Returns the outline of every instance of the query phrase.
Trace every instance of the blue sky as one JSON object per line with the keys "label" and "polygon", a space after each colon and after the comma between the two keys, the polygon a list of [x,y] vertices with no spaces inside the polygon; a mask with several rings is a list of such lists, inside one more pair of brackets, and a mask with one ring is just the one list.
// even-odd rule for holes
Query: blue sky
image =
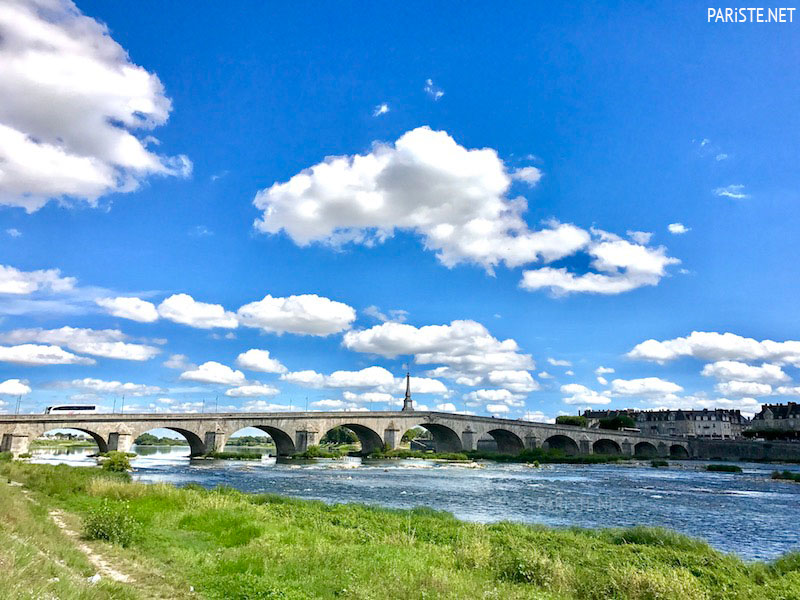
{"label": "blue sky", "polygon": [[7,3],[0,16],[0,110],[0,396],[9,411],[21,394],[23,412],[69,401],[94,402],[109,408],[124,394],[126,410],[192,411],[216,405],[237,410],[386,409],[397,404],[406,367],[412,372],[419,405],[541,420],[590,407],[726,407],[755,413],[761,403],[797,398],[800,361],[798,283],[800,80],[792,72],[800,48],[799,23],[707,23],[706,5],[665,3],[564,6],[531,2],[489,7],[484,3],[376,5],[216,4],[32,1]]}

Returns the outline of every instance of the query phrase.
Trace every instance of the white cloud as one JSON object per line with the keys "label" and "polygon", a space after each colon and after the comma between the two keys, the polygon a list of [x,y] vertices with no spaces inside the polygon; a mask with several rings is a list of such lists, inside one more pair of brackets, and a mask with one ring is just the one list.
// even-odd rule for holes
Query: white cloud
{"label": "white cloud", "polygon": [[574,383],[561,385],[560,392],[566,396],[562,399],[566,404],[577,405],[610,404],[611,399],[607,392],[599,393],[583,385]]}
{"label": "white cloud", "polygon": [[209,361],[202,364],[196,369],[183,372],[180,376],[181,380],[195,381],[205,383],[210,383],[239,386],[244,385],[246,380],[244,374],[240,371],[231,369],[230,367],[214,361]]}
{"label": "white cloud", "polygon": [[800,367],[800,341],[792,341],[778,342],[770,340],[759,341],[731,333],[701,332],[694,331],[689,336],[662,341],[651,339],[637,345],[627,354],[629,358],[663,363],[683,357],[692,357],[696,359],[715,362],[724,360],[763,361],[780,364],[789,364]]}
{"label": "white cloud", "polygon": [[717,362],[705,365],[701,373],[702,375],[715,378],[722,381],[747,381],[763,383],[784,383],[792,379],[783,370],[780,366],[768,363],[764,363],[760,366],[753,366],[742,362],[734,361],[717,361]]}
{"label": "white cloud", "polygon": [[[0,294],[19,295],[27,295],[40,290],[47,290],[53,292],[62,292],[72,290],[77,280],[72,277],[61,277],[61,272],[57,269],[40,270],[25,272],[10,266],[0,265]],[[0,181],[3,172],[0,168]]]}
{"label": "white cloud", "polygon": [[684,234],[692,230],[681,223],[672,223],[667,226],[669,232],[675,235],[679,235]]}
{"label": "white cloud", "polygon": [[457,144],[446,132],[420,127],[401,136],[394,145],[376,143],[370,153],[364,155],[332,157],[292,177],[288,182],[276,184],[259,192],[254,199],[255,206],[265,212],[255,225],[259,231],[274,234],[284,230],[299,246],[320,242],[335,246],[352,243],[370,246],[385,241],[398,229],[419,233],[427,249],[437,252],[437,258],[448,268],[464,262],[479,264],[489,271],[501,263],[512,267],[541,260],[552,261],[575,253],[588,243],[590,235],[579,227],[552,222],[543,230],[531,231],[521,215],[527,209],[525,199],[507,197],[511,178],[505,165],[493,149],[468,149]]}
{"label": "white cloud", "polygon": [[150,359],[159,353],[159,349],[148,345],[127,343],[123,341],[128,337],[119,330],[97,330],[64,326],[59,329],[46,330],[37,328],[33,329],[18,329],[0,334],[0,341],[17,344],[32,342],[65,346],[75,352],[108,358],[124,360],[143,361]]}
{"label": "white cloud", "polygon": [[244,305],[237,312],[242,325],[261,329],[267,332],[282,333],[292,333],[304,335],[325,336],[349,329],[356,316],[356,311],[349,305],[314,294],[305,294],[286,297],[274,297],[267,295],[262,300]]}
{"label": "white cloud", "polygon": [[242,407],[245,411],[252,412],[284,412],[289,411],[292,407],[295,411],[298,408],[285,405],[270,403],[263,400],[249,400]]}
{"label": "white cloud", "polygon": [[468,320],[458,320],[446,325],[432,325],[420,327],[398,323],[385,323],[366,330],[348,332],[344,336],[342,345],[351,350],[393,358],[402,355],[415,355],[415,362],[419,364],[437,364],[446,365],[428,372],[429,376],[456,379],[464,375],[483,376],[495,370],[527,370],[536,367],[530,355],[521,353],[518,345],[513,339],[499,340],[492,336],[482,324]]}
{"label": "white cloud", "polygon": [[123,383],[119,381],[106,381],[94,378],[85,378],[83,379],[76,379],[66,382],[57,382],[56,387],[63,387],[90,392],[96,394],[106,394],[138,396],[146,396],[165,392],[160,387],[141,384],[129,383]]}
{"label": "white cloud", "polygon": [[744,192],[744,185],[740,184],[735,184],[723,187],[719,187],[714,190],[714,195],[722,197],[726,197],[734,199],[746,199],[750,197],[750,195]]}
{"label": "white cloud", "polygon": [[554,376],[545,371],[540,371],[542,372],[538,373],[538,377],[542,379],[552,379],[553,377]]}
{"label": "white cloud", "polygon": [[280,390],[273,386],[259,383],[248,384],[229,389],[225,393],[225,395],[231,397],[254,397],[273,396],[279,394]]}
{"label": "white cloud", "polygon": [[546,360],[551,366],[564,367],[571,367],[572,365],[571,361],[565,360],[555,359],[550,357]]}
{"label": "white cloud", "polygon": [[719,393],[725,396],[743,397],[745,396],[752,397],[767,396],[772,394],[772,385],[750,381],[725,381],[715,385],[715,390]]}
{"label": "white cloud", "polygon": [[499,404],[503,404],[514,407],[524,407],[524,402],[521,396],[513,393],[505,389],[478,389],[463,395],[463,398],[468,406],[478,406],[486,403]]}
{"label": "white cloud", "polygon": [[614,368],[605,367],[603,366],[599,366],[594,372],[598,375],[610,374],[615,372]]}
{"label": "white cloud", "polygon": [[637,244],[644,245],[648,245],[654,233],[651,232],[637,231],[633,231],[629,230],[627,233],[628,237],[633,240]]}
{"label": "white cloud", "polygon": [[281,375],[280,379],[287,382],[304,387],[317,388],[323,387],[325,380],[325,376],[313,370],[303,370],[299,371],[289,372]]}
{"label": "white cloud", "polygon": [[191,370],[197,367],[189,361],[187,356],[182,354],[172,354],[163,364],[164,366],[171,369],[182,370]]}
{"label": "white cloud", "polygon": [[565,374],[567,376],[574,376],[574,371],[570,369],[570,370],[565,371],[564,375]]}
{"label": "white cloud", "polygon": [[109,193],[133,191],[149,175],[189,175],[192,165],[185,156],[167,157],[148,150],[152,138],[141,139],[133,133],[138,130],[149,130],[166,122],[172,106],[157,76],[132,63],[124,49],[110,37],[105,26],[84,15],[68,0],[13,0],[3,4],[0,13],[0,28],[3,32],[3,42],[0,48],[0,166],[0,204],[22,207],[29,212],[37,211],[50,199],[80,198],[95,206],[98,197]]}
{"label": "white cloud", "polygon": [[355,408],[353,404],[341,400],[333,399],[323,399],[311,403],[311,407],[327,410],[343,410]]}
{"label": "white cloud", "polygon": [[555,418],[547,416],[547,415],[540,411],[526,411],[522,417],[522,420],[536,422],[551,423],[555,423]]}
{"label": "white cloud", "polygon": [[667,256],[665,247],[661,246],[655,248],[630,242],[610,233],[599,230],[592,230],[593,238],[585,250],[593,258],[590,264],[595,271],[578,275],[563,268],[546,267],[524,271],[520,287],[530,291],[549,289],[554,296],[561,296],[574,293],[620,294],[643,286],[655,286],[667,273],[666,269],[669,265],[680,264],[680,260]]}
{"label": "white cloud", "polygon": [[386,103],[381,103],[374,108],[373,115],[374,117],[378,117],[384,115],[390,111],[389,105]]}
{"label": "white cloud", "polygon": [[529,393],[540,389],[540,385],[536,382],[528,371],[522,370],[497,370],[489,372],[486,379],[489,384],[517,393]]}
{"label": "white cloud", "polygon": [[434,410],[441,412],[446,412],[453,413],[457,412],[456,406],[452,403],[442,403],[434,406]]}
{"label": "white cloud", "polygon": [[335,371],[325,378],[325,386],[331,388],[359,388],[390,387],[395,385],[395,379],[391,372],[382,367],[372,366],[356,371]]}
{"label": "white cloud", "polygon": [[516,180],[522,181],[528,185],[533,186],[539,182],[543,175],[540,169],[533,166],[526,166],[528,167],[519,168],[512,172],[512,178]]}
{"label": "white cloud", "polygon": [[270,356],[269,350],[251,349],[243,353],[239,354],[236,360],[237,366],[245,369],[267,373],[287,373],[287,368],[276,359]]}
{"label": "white cloud", "polygon": [[391,403],[394,398],[391,393],[381,392],[370,392],[354,393],[346,390],[343,394],[343,399],[351,403]]}
{"label": "white cloud", "polygon": [[725,160],[729,157],[728,154],[724,153],[720,153],[715,156],[716,161],[721,161]]}
{"label": "white cloud", "polygon": [[182,293],[172,295],[164,300],[158,307],[159,316],[174,322],[202,329],[208,329],[217,327],[233,329],[239,325],[235,314],[226,310],[220,305],[195,301],[190,295]]}
{"label": "white cloud", "polygon": [[628,380],[620,379],[614,379],[611,383],[611,391],[614,395],[629,396],[656,397],[677,393],[683,391],[682,387],[675,383],[655,377],[640,378]]}
{"label": "white cloud", "polygon": [[0,346],[0,362],[8,362],[21,365],[32,366],[64,364],[79,364],[88,365],[95,364],[95,360],[85,357],[81,357],[66,351],[58,346],[48,345],[23,344],[14,346]]}
{"label": "white cloud", "polygon": [[156,321],[159,315],[154,304],[150,302],[134,297],[118,297],[114,298],[101,298],[94,300],[98,305],[106,309],[108,313],[114,316],[131,320],[148,323]]}
{"label": "white cloud", "polygon": [[800,396],[800,386],[780,386],[774,390],[774,395],[781,396]]}
{"label": "white cloud", "polygon": [[362,312],[367,315],[374,318],[379,321],[384,322],[396,322],[401,323],[406,321],[408,316],[408,312],[404,310],[398,309],[389,310],[387,313],[382,312],[379,307],[372,305],[364,309]]}
{"label": "white cloud", "polygon": [[433,80],[429,78],[426,81],[424,86],[423,91],[431,97],[435,101],[437,101],[443,97],[444,91],[434,84]]}
{"label": "white cloud", "polygon": [[30,394],[32,390],[27,381],[25,381],[18,379],[8,379],[0,383],[0,395],[18,396]]}
{"label": "white cloud", "polygon": [[510,410],[509,406],[502,404],[489,404],[486,406],[487,412],[491,413],[495,415],[507,414]]}
{"label": "white cloud", "polygon": [[22,236],[22,232],[15,228],[8,228],[10,229],[6,229],[6,234],[10,237],[14,238],[18,238]]}
{"label": "white cloud", "polygon": [[604,386],[608,385],[608,380],[605,378],[601,376],[597,376],[596,378],[597,382]]}

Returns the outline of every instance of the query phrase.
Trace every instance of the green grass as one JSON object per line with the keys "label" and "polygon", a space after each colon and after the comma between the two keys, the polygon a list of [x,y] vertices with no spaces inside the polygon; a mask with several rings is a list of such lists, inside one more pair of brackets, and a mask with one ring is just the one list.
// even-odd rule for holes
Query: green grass
{"label": "green grass", "polygon": [[771,478],[778,480],[784,480],[796,482],[800,483],[800,473],[787,470],[781,471],[776,471],[772,472]]}
{"label": "green grass", "polygon": [[234,452],[226,451],[219,451],[217,452],[213,452],[203,455],[207,458],[227,460],[260,460],[263,453],[251,451]]}
{"label": "green grass", "polygon": [[706,466],[706,471],[715,472],[742,473],[742,468],[736,465],[720,464],[710,464]]}
{"label": "green grass", "polygon": [[328,446],[324,447],[317,445],[310,445],[305,452],[294,454],[294,458],[306,459],[323,458],[341,458],[347,455],[345,451],[337,447],[332,447]]}
{"label": "green grass", "polygon": [[632,457],[617,455],[600,454],[582,455],[567,455],[563,451],[555,449],[545,450],[541,448],[525,449],[516,455],[490,452],[472,451],[466,453],[470,459],[481,459],[509,463],[517,462],[522,463],[531,463],[538,462],[542,464],[597,464],[614,463],[632,459]]}
{"label": "green grass", "polygon": [[[272,598],[287,599],[371,599],[416,598],[440,599],[657,600],[776,600],[800,597],[800,554],[788,554],[771,563],[745,563],[734,556],[721,554],[702,542],[667,530],[643,527],[605,530],[557,529],[508,523],[485,525],[461,522],[448,513],[422,508],[409,511],[382,509],[360,505],[333,505],[272,495],[248,495],[225,487],[209,490],[127,482],[123,475],[85,468],[28,464],[6,461],[0,463],[0,598],[106,598],[189,597],[232,600]],[[48,507],[57,507],[77,522],[89,522],[98,512],[107,511],[103,525],[118,526],[118,515],[127,515],[136,533],[121,543],[102,541],[87,542],[137,580],[135,585],[109,584],[87,586],[81,583],[92,571],[70,541],[59,535],[46,516]],[[22,482],[36,503],[26,500],[18,487],[7,486],[6,479]],[[43,548],[49,557],[39,557],[32,548]],[[59,583],[48,583],[52,577],[63,577]],[[12,534],[24,542],[13,543]]]}
{"label": "green grass", "polygon": [[658,468],[663,467],[667,467],[669,466],[669,462],[665,460],[659,459],[655,459],[650,461],[651,467]]}
{"label": "green grass", "polygon": [[369,454],[368,458],[385,459],[400,459],[415,458],[433,460],[444,460],[462,462],[470,460],[466,453],[446,452],[437,452],[421,451],[406,449],[395,449],[393,450],[383,450],[375,451]]}

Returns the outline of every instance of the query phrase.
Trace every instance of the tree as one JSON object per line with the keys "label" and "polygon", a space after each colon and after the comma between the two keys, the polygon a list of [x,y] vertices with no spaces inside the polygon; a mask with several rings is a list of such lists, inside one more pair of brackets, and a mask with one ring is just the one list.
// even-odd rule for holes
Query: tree
{"label": "tree", "polygon": [[617,416],[605,418],[599,420],[599,428],[609,430],[618,430],[624,428],[636,428],[636,423],[634,419],[626,415],[617,415]]}
{"label": "tree", "polygon": [[358,438],[351,430],[341,426],[338,426],[327,432],[320,441],[321,444],[348,444],[357,442]]}
{"label": "tree", "polygon": [[402,442],[410,442],[416,439],[428,439],[430,434],[426,429],[419,427],[415,427],[410,429],[404,433],[401,439]]}
{"label": "tree", "polygon": [[582,427],[586,427],[588,424],[587,418],[583,416],[562,415],[556,418],[556,424]]}

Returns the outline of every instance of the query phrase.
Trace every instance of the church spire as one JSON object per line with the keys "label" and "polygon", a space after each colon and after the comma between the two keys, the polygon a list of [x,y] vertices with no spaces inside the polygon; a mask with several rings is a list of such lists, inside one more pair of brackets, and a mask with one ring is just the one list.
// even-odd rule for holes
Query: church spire
{"label": "church spire", "polygon": [[411,396],[410,385],[410,373],[407,373],[406,382],[406,389],[404,401],[402,411],[413,411],[413,401]]}

